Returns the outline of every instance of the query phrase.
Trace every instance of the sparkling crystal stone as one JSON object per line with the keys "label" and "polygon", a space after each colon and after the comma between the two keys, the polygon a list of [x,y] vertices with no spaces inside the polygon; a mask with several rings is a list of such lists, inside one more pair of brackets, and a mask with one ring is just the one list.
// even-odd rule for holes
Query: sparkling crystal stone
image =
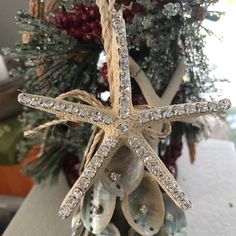
{"label": "sparkling crystal stone", "polygon": [[147,147],[145,147],[141,145],[142,146],[140,146],[136,149],[136,153],[143,157],[145,157],[149,155],[149,153],[147,149],[145,148]]}
{"label": "sparkling crystal stone", "polygon": [[108,125],[112,124],[114,122],[114,118],[111,116],[107,115],[103,117],[103,122]]}
{"label": "sparkling crystal stone", "polygon": [[229,109],[231,107],[231,103],[229,99],[224,99],[220,100],[218,104],[219,104],[220,109],[225,110]]}
{"label": "sparkling crystal stone", "polygon": [[126,133],[129,129],[128,130],[128,125],[126,124],[120,124],[117,126],[117,130],[122,133]]}
{"label": "sparkling crystal stone", "polygon": [[89,187],[90,183],[89,179],[85,178],[86,177],[82,177],[79,182],[78,186],[81,190],[85,190]]}
{"label": "sparkling crystal stone", "polygon": [[125,81],[126,80],[130,80],[130,74],[127,72],[121,72],[120,77],[121,80]]}
{"label": "sparkling crystal stone", "polygon": [[74,196],[70,196],[66,203],[66,205],[67,205],[72,209],[77,205],[78,201],[75,197],[74,199]]}
{"label": "sparkling crystal stone", "polygon": [[91,165],[95,166],[96,168],[100,168],[102,165],[103,161],[102,157],[101,157],[97,155],[97,156],[94,157],[91,162]]}
{"label": "sparkling crystal stone", "polygon": [[93,178],[95,176],[96,172],[96,169],[92,166],[88,166],[90,167],[85,168],[84,172],[85,176],[89,178]]}
{"label": "sparkling crystal stone", "polygon": [[180,202],[180,207],[185,210],[186,210],[192,207],[192,205],[191,201],[187,200],[184,200]]}
{"label": "sparkling crystal stone", "polygon": [[63,219],[69,217],[71,213],[71,209],[67,206],[65,205],[60,209],[59,214]]}
{"label": "sparkling crystal stone", "polygon": [[128,59],[122,59],[120,62],[121,69],[123,70],[127,70],[129,67],[129,63]]}
{"label": "sparkling crystal stone", "polygon": [[161,168],[156,165],[155,165],[151,167],[151,171],[156,177],[160,172],[161,170],[159,169]]}
{"label": "sparkling crystal stone", "polygon": [[117,143],[117,139],[116,141],[113,137],[109,137],[108,136],[106,145],[110,147],[115,147]]}
{"label": "sparkling crystal stone", "polygon": [[180,116],[185,114],[185,111],[184,106],[173,106],[172,110],[173,110],[174,115],[176,115]]}
{"label": "sparkling crystal stone", "polygon": [[74,109],[74,106],[73,105],[69,105],[66,109],[67,112],[72,113],[73,113]]}
{"label": "sparkling crystal stone", "polygon": [[93,113],[93,121],[97,122],[102,120],[102,116],[101,113],[97,112]]}
{"label": "sparkling crystal stone", "polygon": [[169,118],[173,116],[174,114],[172,108],[173,107],[167,107],[162,109],[162,113],[163,117],[165,117]]}
{"label": "sparkling crystal stone", "polygon": [[130,84],[128,80],[127,81],[123,81],[120,86],[120,90],[122,91],[127,90],[128,92],[131,88],[130,89]]}
{"label": "sparkling crystal stone", "polygon": [[185,197],[185,195],[181,190],[177,190],[173,192],[173,197],[178,201],[182,201]]}
{"label": "sparkling crystal stone", "polygon": [[197,109],[199,112],[203,112],[203,113],[208,111],[208,108],[207,103],[197,103],[196,105]]}
{"label": "sparkling crystal stone", "polygon": [[109,153],[109,147],[105,145],[101,145],[99,148],[99,150],[97,152],[98,155],[102,157],[107,157]]}
{"label": "sparkling crystal stone", "polygon": [[147,156],[146,158],[145,156],[144,163],[149,166],[156,165],[156,159],[152,156]]}
{"label": "sparkling crystal stone", "polygon": [[83,118],[88,116],[89,114],[87,110],[80,110],[79,113],[80,116],[83,117]]}
{"label": "sparkling crystal stone", "polygon": [[119,113],[119,116],[123,119],[127,119],[129,115],[129,111],[126,109],[121,109]]}
{"label": "sparkling crystal stone", "polygon": [[83,194],[82,190],[78,189],[80,188],[75,188],[73,192],[73,195],[75,199],[80,200],[82,198]]}
{"label": "sparkling crystal stone", "polygon": [[210,111],[217,111],[218,109],[218,104],[215,102],[208,102],[208,107]]}
{"label": "sparkling crystal stone", "polygon": [[129,144],[131,148],[135,148],[139,145],[139,141],[138,138],[134,137],[133,137],[129,139]]}
{"label": "sparkling crystal stone", "polygon": [[156,110],[151,113],[151,116],[152,120],[156,120],[155,121],[160,119],[161,118],[162,118],[161,110],[159,109]]}
{"label": "sparkling crystal stone", "polygon": [[117,41],[118,41],[118,42],[121,46],[122,47],[126,46],[127,44],[126,36],[125,29],[124,30],[124,31],[120,33],[120,34]]}
{"label": "sparkling crystal stone", "polygon": [[124,58],[128,57],[128,52],[127,48],[123,47],[119,49],[119,53],[122,58]]}
{"label": "sparkling crystal stone", "polygon": [[52,100],[48,99],[44,99],[42,103],[43,107],[49,108],[53,106],[54,104],[54,102]]}
{"label": "sparkling crystal stone", "polygon": [[185,109],[187,114],[192,114],[197,112],[197,109],[195,105],[193,104],[187,104],[189,105],[185,105]]}

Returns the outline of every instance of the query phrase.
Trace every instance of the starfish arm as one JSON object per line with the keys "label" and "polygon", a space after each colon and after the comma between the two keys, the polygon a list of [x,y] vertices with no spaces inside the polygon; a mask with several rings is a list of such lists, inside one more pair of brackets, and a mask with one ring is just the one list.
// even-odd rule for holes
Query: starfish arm
{"label": "starfish arm", "polygon": [[138,115],[138,121],[141,125],[148,126],[154,123],[166,122],[181,121],[187,120],[201,116],[209,114],[216,112],[228,110],[231,106],[231,101],[227,99],[223,99],[218,102],[198,102],[181,104],[168,106],[158,108],[154,108],[143,110],[145,111],[140,111]]}
{"label": "starfish arm", "polygon": [[117,114],[117,115],[123,119],[127,119],[132,108],[131,86],[129,64],[129,58],[127,45],[126,32],[125,22],[122,15],[122,11],[113,10],[112,18],[113,26],[113,33],[111,49],[112,51],[112,55],[111,59],[112,61],[111,65],[113,69],[112,79],[110,79],[111,83],[110,86],[112,105],[114,110]]}
{"label": "starfish arm", "polygon": [[63,219],[69,217],[72,212],[74,209],[78,204],[88,189],[93,185],[96,180],[104,170],[119,147],[118,140],[111,136],[107,136],[109,137],[105,137],[102,143],[95,154],[92,158],[91,160],[85,168],[82,173],[69,192],[63,201],[61,206],[60,209],[59,214]]}
{"label": "starfish arm", "polygon": [[144,137],[138,136],[134,136],[130,138],[129,139],[129,145],[132,150],[141,158],[144,163],[146,167],[153,176],[154,178],[159,184],[162,188],[175,203],[176,205],[185,210],[189,208],[191,208],[191,202],[185,198],[185,195],[176,181],[172,175],[161,160],[156,153],[148,143],[145,139]]}
{"label": "starfish arm", "polygon": [[90,106],[78,103],[71,102],[42,96],[34,95],[24,93],[20,93],[18,97],[18,101],[22,104],[27,106],[56,115],[60,119],[75,122],[84,122],[96,125],[103,129],[112,124],[116,120],[112,114],[108,109],[104,109]]}

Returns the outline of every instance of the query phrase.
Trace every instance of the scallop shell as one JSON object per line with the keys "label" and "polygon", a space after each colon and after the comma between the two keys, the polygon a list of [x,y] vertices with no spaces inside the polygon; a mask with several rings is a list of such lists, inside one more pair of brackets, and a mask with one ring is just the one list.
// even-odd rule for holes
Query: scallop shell
{"label": "scallop shell", "polygon": [[94,186],[90,188],[88,192],[85,195],[81,203],[81,218],[86,229],[93,233],[94,234],[98,234],[104,231],[108,224],[109,224],[113,214],[115,207],[116,200],[116,196],[115,195],[110,193],[105,189],[100,181],[96,182]]}
{"label": "scallop shell", "polygon": [[102,183],[107,190],[117,196],[122,197],[126,194],[130,194],[132,192],[137,188],[141,181],[143,176],[144,168],[143,162],[137,157],[135,153],[128,148],[123,145],[114,156],[108,166],[105,172],[101,178]]}
{"label": "scallop shell", "polygon": [[121,205],[124,215],[130,225],[134,230],[140,234],[145,236],[157,234],[164,221],[164,217],[165,213],[163,199],[158,185],[154,179],[152,178],[151,174],[145,171],[144,176],[138,188],[133,192],[129,195],[125,195]]}

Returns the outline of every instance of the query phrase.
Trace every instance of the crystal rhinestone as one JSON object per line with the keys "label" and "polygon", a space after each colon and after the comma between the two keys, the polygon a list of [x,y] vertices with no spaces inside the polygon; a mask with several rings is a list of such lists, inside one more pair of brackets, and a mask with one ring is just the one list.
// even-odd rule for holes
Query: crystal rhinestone
{"label": "crystal rhinestone", "polygon": [[145,124],[146,123],[149,121],[150,121],[151,118],[150,113],[143,113],[139,115],[139,123]]}
{"label": "crystal rhinestone", "polygon": [[128,52],[127,48],[123,47],[119,49],[119,53],[122,58],[124,58],[128,57]]}
{"label": "crystal rhinestone", "polygon": [[122,107],[124,107],[128,104],[129,100],[129,98],[124,96],[122,96],[121,98],[120,96],[119,102]]}
{"label": "crystal rhinestone", "polygon": [[127,124],[119,124],[116,129],[120,132],[122,133],[126,133],[129,129]]}
{"label": "crystal rhinestone", "polygon": [[106,145],[110,147],[115,147],[117,143],[117,139],[116,141],[113,137],[108,137],[107,140]]}
{"label": "crystal rhinestone", "polygon": [[156,177],[160,172],[161,170],[159,166],[155,165],[151,167],[151,171]]}
{"label": "crystal rhinestone", "polygon": [[66,109],[67,112],[72,113],[73,113],[74,109],[74,106],[73,105],[69,105]]}
{"label": "crystal rhinestone", "polygon": [[129,91],[130,89],[130,84],[128,80],[124,81],[123,81],[120,86],[120,90],[122,91],[126,90]]}
{"label": "crystal rhinestone", "polygon": [[98,155],[102,157],[107,157],[109,153],[109,147],[105,145],[101,145],[99,148],[99,150],[97,152]]}
{"label": "crystal rhinestone", "polygon": [[25,94],[24,96],[21,92],[18,96],[18,102],[21,102],[19,103],[24,102],[25,98]]}
{"label": "crystal rhinestone", "polygon": [[90,113],[86,110],[80,110],[79,113],[79,115],[83,118],[87,117],[89,114]]}
{"label": "crystal rhinestone", "polygon": [[182,201],[185,197],[185,194],[180,190],[175,190],[173,193],[173,197],[178,201]]}
{"label": "crystal rhinestone", "polygon": [[210,111],[217,111],[218,109],[218,104],[215,102],[208,102],[208,107]]}
{"label": "crystal rhinestone", "polygon": [[59,214],[63,219],[69,217],[71,213],[71,209],[67,206],[65,205],[60,209]]}
{"label": "crystal rhinestone", "polygon": [[54,102],[52,100],[48,99],[44,99],[42,103],[43,107],[49,108],[53,106],[54,104]]}
{"label": "crystal rhinestone", "polygon": [[158,178],[160,181],[165,182],[166,177],[167,178],[164,172],[159,172],[157,178],[158,176]]}
{"label": "crystal rhinestone", "polygon": [[121,109],[119,113],[119,116],[123,119],[127,119],[129,115],[129,111],[126,109]]}
{"label": "crystal rhinestone", "polygon": [[126,31],[124,27],[122,26],[124,25],[115,25],[115,31],[119,34],[121,35],[126,33]]}
{"label": "crystal rhinestone", "polygon": [[118,36],[118,40],[117,40],[121,47],[123,47],[127,45],[126,35],[125,28],[124,31],[120,33],[119,38]]}
{"label": "crystal rhinestone", "polygon": [[220,100],[218,104],[219,104],[220,109],[225,110],[229,109],[231,106],[231,101],[228,99],[224,99]]}
{"label": "crystal rhinestone", "polygon": [[59,103],[59,109],[57,110],[64,111],[66,109],[66,105],[63,103]]}
{"label": "crystal rhinestone", "polygon": [[83,194],[82,190],[78,189],[80,188],[75,188],[73,192],[73,195],[76,200],[80,200],[82,198]]}
{"label": "crystal rhinestone", "polygon": [[167,107],[162,109],[162,114],[165,119],[165,117],[169,118],[173,116],[174,114],[172,110],[172,107]]}
{"label": "crystal rhinestone", "polygon": [[78,203],[77,199],[74,198],[74,196],[70,196],[66,203],[66,205],[68,205],[72,210]]}
{"label": "crystal rhinestone", "polygon": [[93,116],[92,120],[93,118],[93,121],[97,122],[102,120],[102,116],[100,112],[96,112],[92,114]]}
{"label": "crystal rhinestone", "polygon": [[159,109],[158,109],[154,111],[149,115],[151,115],[151,119],[157,121],[155,120],[160,120],[158,119],[162,118],[161,110]]}
{"label": "crystal rhinestone", "polygon": [[122,70],[127,70],[129,67],[129,63],[128,59],[124,58],[126,59],[122,59],[120,62],[120,66]]}
{"label": "crystal rhinestone", "polygon": [[175,191],[177,186],[170,181],[168,185],[167,183],[167,186],[166,186],[169,191],[170,192],[174,192]]}
{"label": "crystal rhinestone", "polygon": [[180,202],[180,207],[184,210],[186,210],[192,207],[192,205],[191,201],[187,200],[184,200]]}
{"label": "crystal rhinestone", "polygon": [[199,112],[203,112],[203,113],[208,111],[208,108],[207,103],[198,103],[197,102],[196,107]]}
{"label": "crystal rhinestone", "polygon": [[185,109],[187,114],[192,114],[196,112],[197,110],[196,106],[193,104],[187,104],[189,105],[185,105]]}
{"label": "crystal rhinestone", "polygon": [[114,122],[114,118],[112,116],[108,115],[107,115],[103,117],[103,122],[108,125],[112,124]]}
{"label": "crystal rhinestone", "polygon": [[131,148],[136,148],[139,144],[139,139],[135,137],[133,137],[129,139],[129,144]]}
{"label": "crystal rhinestone", "polygon": [[143,146],[139,146],[136,150],[136,153],[143,157],[145,157],[149,155],[149,153],[147,149]]}
{"label": "crystal rhinestone", "polygon": [[61,111],[61,104],[57,102],[53,104],[55,105],[53,107],[54,109],[59,111],[60,109]]}
{"label": "crystal rhinestone", "polygon": [[130,80],[130,74],[127,72],[121,72],[120,77],[121,80],[125,81],[126,80]]}
{"label": "crystal rhinestone", "polygon": [[100,168],[102,165],[103,161],[102,157],[101,157],[97,155],[98,156],[96,156],[92,159],[91,164],[92,165],[97,168]]}
{"label": "crystal rhinestone", "polygon": [[185,114],[185,111],[184,106],[173,106],[172,108],[174,115],[176,115],[180,116]]}
{"label": "crystal rhinestone", "polygon": [[145,156],[144,162],[146,165],[150,165],[151,166],[156,164],[156,159],[152,156],[147,156],[146,158]]}
{"label": "crystal rhinestone", "polygon": [[88,166],[90,167],[85,168],[84,172],[85,176],[89,178],[93,178],[95,176],[96,172],[96,169],[92,166]]}
{"label": "crystal rhinestone", "polygon": [[89,187],[90,183],[89,179],[88,179],[84,177],[82,177],[79,182],[78,185],[78,186],[81,190],[85,190]]}

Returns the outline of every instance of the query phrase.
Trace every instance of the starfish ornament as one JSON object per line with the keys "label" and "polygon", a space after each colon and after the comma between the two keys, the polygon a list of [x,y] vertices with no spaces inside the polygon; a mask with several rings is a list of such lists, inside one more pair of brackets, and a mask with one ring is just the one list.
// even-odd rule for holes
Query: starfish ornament
{"label": "starfish ornament", "polygon": [[165,166],[157,154],[145,139],[144,134],[144,130],[161,123],[167,125],[170,129],[170,122],[177,121],[181,121],[214,112],[229,109],[231,105],[229,100],[225,99],[215,102],[201,102],[181,104],[162,107],[144,108],[144,107],[137,109],[132,105],[131,90],[131,85],[125,23],[121,11],[113,10],[112,19],[113,24],[112,41],[111,43],[113,72],[111,81],[110,90],[112,93],[112,103],[111,107],[101,108],[91,106],[52,98],[23,93],[19,94],[18,101],[24,105],[54,114],[59,118],[64,120],[76,122],[86,122],[97,126],[104,131],[104,136],[103,141],[78,179],[67,195],[62,203],[59,214],[64,218],[69,217],[71,213],[86,192],[105,169],[120,146],[125,145],[135,152],[139,158],[143,161],[145,166],[157,182],[168,195],[177,205],[183,209],[187,209],[191,207],[191,202],[187,200],[184,193],[172,175]]}

